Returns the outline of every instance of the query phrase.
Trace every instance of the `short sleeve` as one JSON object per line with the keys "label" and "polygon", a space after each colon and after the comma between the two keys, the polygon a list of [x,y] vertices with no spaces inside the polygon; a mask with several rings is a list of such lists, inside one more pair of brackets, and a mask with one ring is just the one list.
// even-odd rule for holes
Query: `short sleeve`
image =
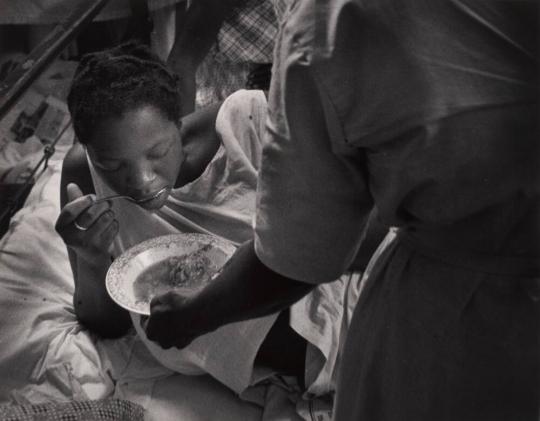
{"label": "short sleeve", "polygon": [[227,151],[229,159],[233,161],[240,161],[241,167],[251,167],[254,173],[259,169],[262,144],[262,136],[264,131],[267,114],[267,101],[263,91],[257,90],[239,90],[229,96],[223,103],[218,113],[216,120],[216,131],[220,137]]}
{"label": "short sleeve", "polygon": [[273,82],[257,194],[257,208],[255,232],[255,251],[262,262],[276,272],[293,279],[310,283],[321,283],[331,281],[339,277],[349,266],[357,252],[365,225],[373,202],[368,190],[363,168],[361,151],[357,150],[349,155],[338,155],[332,146],[329,123],[333,117],[323,107],[321,99],[325,95],[310,74],[309,67],[298,64],[283,66],[283,61],[274,64],[274,76],[280,79],[277,84]]}

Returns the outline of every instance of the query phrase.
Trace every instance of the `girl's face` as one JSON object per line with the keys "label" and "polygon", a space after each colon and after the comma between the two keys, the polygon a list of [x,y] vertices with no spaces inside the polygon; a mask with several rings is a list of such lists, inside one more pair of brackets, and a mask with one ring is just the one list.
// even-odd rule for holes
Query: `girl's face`
{"label": "girl's face", "polygon": [[167,118],[155,107],[149,105],[140,107],[135,110],[127,112],[120,118],[112,118],[99,123],[87,145],[88,153],[94,166],[110,187],[118,193],[128,195],[136,199],[149,197],[164,187],[169,189],[150,201],[141,204],[145,209],[154,210],[163,206],[171,188],[175,185],[184,157],[181,143],[179,126]]}

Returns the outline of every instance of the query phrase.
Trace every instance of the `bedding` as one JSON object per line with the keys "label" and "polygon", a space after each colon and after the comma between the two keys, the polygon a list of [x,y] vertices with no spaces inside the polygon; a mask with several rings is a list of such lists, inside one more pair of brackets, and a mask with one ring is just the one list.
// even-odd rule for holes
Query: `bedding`
{"label": "bedding", "polygon": [[[114,390],[113,380],[101,368],[101,360],[94,345],[94,338],[76,322],[72,304],[73,282],[64,244],[54,231],[54,223],[58,214],[60,171],[63,157],[73,141],[73,132],[68,128],[56,145],[56,152],[50,159],[48,167],[36,174],[37,179],[22,208],[12,217],[7,231],[0,240],[0,306],[2,313],[0,324],[0,402],[27,404],[103,398],[109,396]],[[64,101],[68,82],[72,76],[75,66],[73,62],[57,61],[50,66],[2,120],[0,126],[0,176],[3,182],[22,183],[43,156],[44,147],[52,141],[69,120]]]}
{"label": "bedding", "polygon": [[95,338],[78,324],[72,306],[73,283],[65,246],[54,230],[54,222],[58,214],[61,159],[65,151],[60,151],[52,158],[49,166],[37,181],[21,210],[14,215],[7,232],[0,242],[0,307],[4,316],[0,319],[0,376],[3,380],[0,385],[0,402],[34,403],[103,398],[109,396],[114,390],[113,381],[102,368],[102,362],[94,344]]}
{"label": "bedding", "polygon": [[[77,321],[73,310],[72,297],[74,286],[66,250],[63,242],[53,229],[59,210],[59,188],[62,159],[65,151],[61,150],[52,158],[49,166],[37,181],[23,207],[12,218],[8,231],[0,241],[0,306],[3,316],[0,323],[0,404],[30,405],[116,398],[135,402],[145,408],[145,420],[177,419],[181,413],[186,421],[212,420],[217,411],[221,411],[223,420],[259,420],[262,412],[260,407],[240,400],[237,396],[216,381],[207,376],[190,377],[175,374],[152,359],[146,348],[133,332],[118,340],[101,340],[82,327]],[[169,402],[174,390],[182,391],[182,399]]]}

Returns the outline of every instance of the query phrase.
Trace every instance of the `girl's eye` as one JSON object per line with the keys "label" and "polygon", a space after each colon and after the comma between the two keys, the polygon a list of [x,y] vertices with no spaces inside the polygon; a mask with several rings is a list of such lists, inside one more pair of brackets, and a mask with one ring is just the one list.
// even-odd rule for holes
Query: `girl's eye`
{"label": "girl's eye", "polygon": [[169,145],[157,147],[152,150],[151,151],[149,155],[150,158],[160,158],[166,155],[170,150],[173,144],[169,144]]}
{"label": "girl's eye", "polygon": [[99,169],[100,169],[107,172],[111,172],[119,170],[121,166],[121,164],[117,162],[109,162],[105,161],[107,162],[101,162],[97,165]]}

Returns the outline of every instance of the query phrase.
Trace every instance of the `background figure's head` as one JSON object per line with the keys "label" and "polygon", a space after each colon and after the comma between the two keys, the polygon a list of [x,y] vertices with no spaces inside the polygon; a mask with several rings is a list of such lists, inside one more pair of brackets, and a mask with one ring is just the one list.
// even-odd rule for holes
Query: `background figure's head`
{"label": "background figure's head", "polygon": [[[138,198],[150,195],[163,187],[173,187],[179,172],[183,158],[180,136],[180,111],[177,76],[168,70],[165,64],[144,45],[129,43],[111,49],[84,56],[76,72],[68,97],[68,105],[77,139],[85,146],[95,168],[115,191]],[[154,208],[162,205],[164,200],[148,203],[145,207]]]}

